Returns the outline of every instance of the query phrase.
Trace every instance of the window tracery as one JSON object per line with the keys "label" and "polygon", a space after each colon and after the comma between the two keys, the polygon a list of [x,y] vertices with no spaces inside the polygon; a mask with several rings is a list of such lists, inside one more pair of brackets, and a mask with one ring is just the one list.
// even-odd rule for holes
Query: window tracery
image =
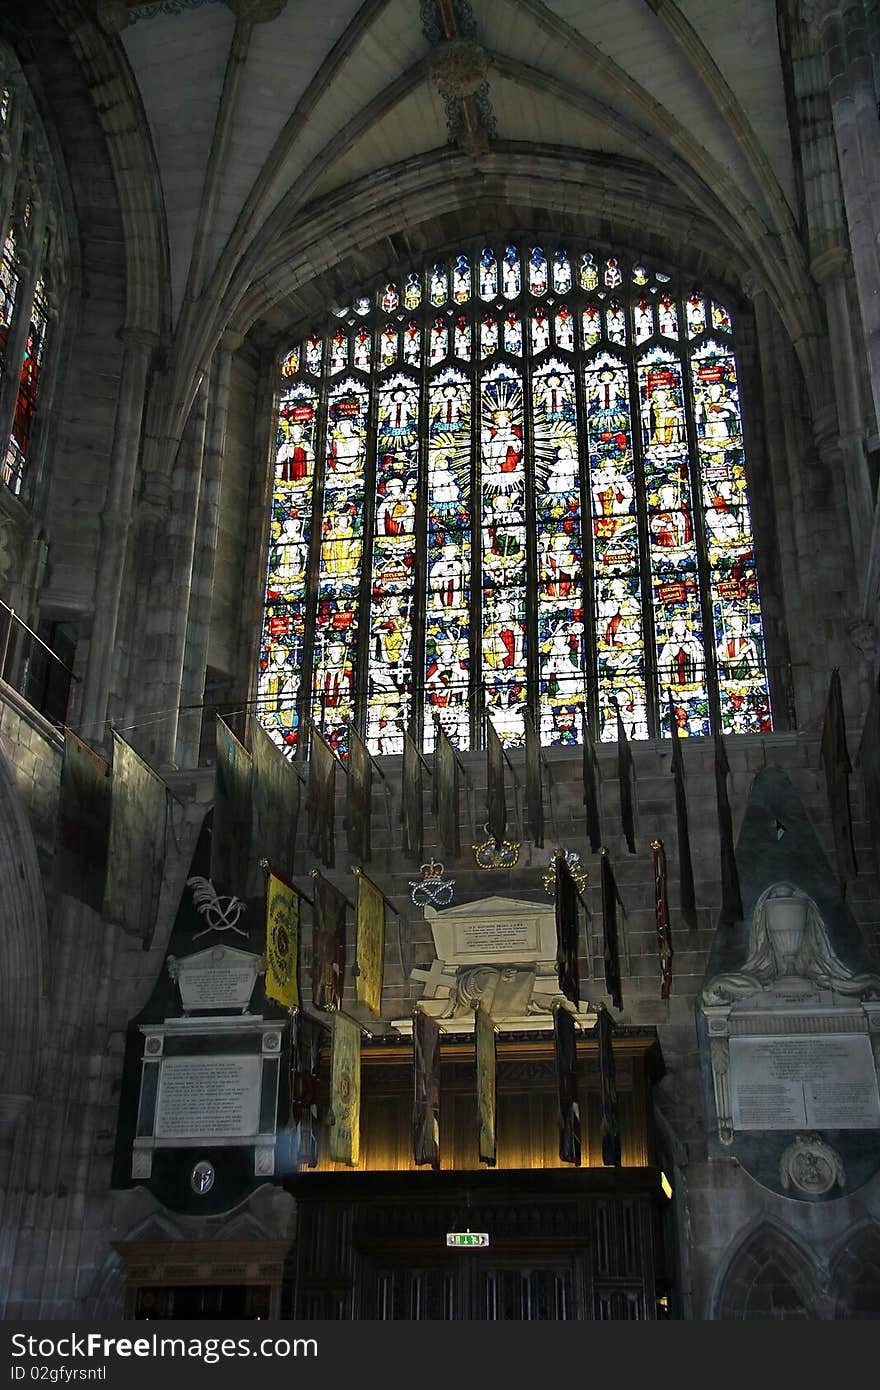
{"label": "window tracery", "polygon": [[282,747],[296,749],[303,720],[311,717],[344,756],[349,720],[359,723],[374,753],[400,752],[405,728],[430,750],[438,720],[459,748],[477,747],[486,712],[507,744],[523,739],[523,710],[531,709],[545,744],[577,744],[585,707],[604,741],[616,738],[617,708],[632,739],[668,734],[669,691],[681,734],[706,736],[717,718],[724,733],[766,732],[773,726],[750,512],[732,315],[720,298],[645,263],[574,247],[508,241],[452,253],[367,289],[287,352],[281,364],[271,535],[257,703],[263,724]]}

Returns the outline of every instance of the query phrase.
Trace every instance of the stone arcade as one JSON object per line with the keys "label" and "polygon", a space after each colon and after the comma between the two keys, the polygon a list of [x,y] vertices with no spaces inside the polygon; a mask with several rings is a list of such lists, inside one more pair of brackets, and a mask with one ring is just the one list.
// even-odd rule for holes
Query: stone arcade
{"label": "stone arcade", "polygon": [[[0,5],[0,1138],[2,1317],[155,1317],[839,1319],[880,1316],[880,711],[878,677],[880,390],[880,9],[875,0],[608,0],[572,5],[556,0],[30,0]],[[360,1158],[350,1169],[330,1159],[329,1030],[319,1058],[313,1152],[297,1150],[290,1125],[290,1020],[265,993],[263,880],[255,857],[233,884],[210,881],[216,714],[254,751],[251,713],[306,783],[318,737],[350,768],[355,727],[374,761],[366,849],[337,767],[332,869],[309,849],[305,785],[290,872],[305,895],[316,867],[348,898],[361,864],[389,901],[380,1014],[357,1004],[353,918],[349,912],[342,1011],[363,1026]],[[104,899],[100,817],[72,824],[61,793],[66,727],[84,741],[82,768],[102,769],[116,731],[169,788],[164,852],[133,819],[121,902]],[[559,846],[580,866],[579,996],[572,990],[583,1163],[560,1160],[552,1024],[561,1002],[550,858]],[[440,1170],[416,1169],[410,1136],[415,1006],[440,1024]],[[497,1164],[481,1167],[474,1111],[474,1008],[490,1013],[497,1049]],[[602,1163],[609,1095],[597,1022],[611,1008],[621,1166]],[[613,1002],[599,845],[616,876],[621,1010]],[[696,909],[690,915],[672,752],[670,716],[680,736]],[[671,953],[658,957],[655,840],[665,845]],[[302,1009],[312,1019],[310,917],[300,920]],[[460,779],[452,812],[430,776],[451,755]],[[727,790],[742,912],[734,911],[723,810]],[[823,723],[833,670],[840,670],[843,719]],[[480,1250],[446,1247],[446,1232],[487,1232]],[[585,717],[596,764],[581,755]]]}

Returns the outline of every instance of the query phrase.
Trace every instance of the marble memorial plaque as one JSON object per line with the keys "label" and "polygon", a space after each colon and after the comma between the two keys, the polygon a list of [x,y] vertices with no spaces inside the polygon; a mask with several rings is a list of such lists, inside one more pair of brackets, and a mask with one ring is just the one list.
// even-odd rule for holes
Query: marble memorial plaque
{"label": "marble memorial plaque", "polygon": [[438,959],[453,964],[471,964],[496,962],[529,964],[554,959],[556,952],[555,918],[553,909],[528,901],[492,897],[437,912],[427,907],[425,914],[430,923]]}
{"label": "marble memorial plaque", "polygon": [[178,960],[171,959],[172,975],[177,979],[184,1011],[224,1009],[244,1009],[248,1007],[260,966],[260,956],[225,946],[216,946]]}
{"label": "marble memorial plaque", "polygon": [[730,1039],[730,1069],[733,1130],[787,1130],[805,1126],[817,1129],[867,1129],[880,1127],[880,1096],[870,1041],[866,1035],[743,1037]]}
{"label": "marble memorial plaque", "polygon": [[247,1137],[258,1133],[262,1072],[262,1059],[258,1056],[168,1057],[162,1062],[155,1125],[156,1139],[214,1139]]}

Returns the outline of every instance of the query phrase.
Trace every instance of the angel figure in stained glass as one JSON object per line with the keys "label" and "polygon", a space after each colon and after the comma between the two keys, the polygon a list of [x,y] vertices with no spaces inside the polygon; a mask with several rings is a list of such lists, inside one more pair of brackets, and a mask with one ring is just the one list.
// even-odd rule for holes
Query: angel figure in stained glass
{"label": "angel figure in stained glass", "polygon": [[555,456],[547,477],[546,484],[549,492],[553,494],[570,494],[578,489],[579,463],[574,444],[568,439],[563,439],[556,449]]}
{"label": "angel figure in stained glass", "polygon": [[509,476],[517,471],[522,460],[523,444],[522,426],[516,423],[510,410],[502,406],[491,412],[491,424],[484,434],[483,449],[484,466],[483,483],[504,490],[516,485],[516,481]]}

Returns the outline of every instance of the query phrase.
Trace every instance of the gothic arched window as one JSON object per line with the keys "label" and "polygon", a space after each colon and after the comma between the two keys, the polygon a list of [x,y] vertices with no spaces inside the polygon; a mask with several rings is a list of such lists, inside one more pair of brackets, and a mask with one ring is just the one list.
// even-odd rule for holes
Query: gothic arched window
{"label": "gothic arched window", "polygon": [[580,743],[582,709],[604,740],[615,739],[618,706],[630,738],[668,735],[669,691],[682,733],[706,736],[716,717],[727,734],[770,731],[771,710],[749,504],[731,313],[712,295],[647,266],[576,248],[510,243],[454,254],[360,292],[281,360],[268,571],[256,709],[277,743],[293,750],[308,716],[343,754],[349,720],[363,729],[374,752],[400,752],[405,727],[431,749],[438,718],[459,748],[480,746],[482,720],[488,713],[504,742],[521,740],[524,709],[532,710],[544,744]]}

